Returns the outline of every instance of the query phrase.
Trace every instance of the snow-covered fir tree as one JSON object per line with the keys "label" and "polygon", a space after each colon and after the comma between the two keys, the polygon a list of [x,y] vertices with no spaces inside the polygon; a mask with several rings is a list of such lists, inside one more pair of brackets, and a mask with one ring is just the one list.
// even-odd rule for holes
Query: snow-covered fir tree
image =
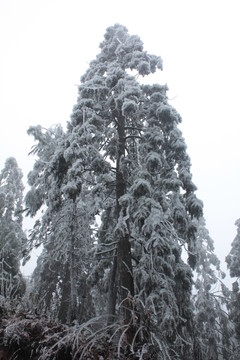
{"label": "snow-covered fir tree", "polygon": [[168,87],[160,85],[141,85],[141,78],[162,68],[162,59],[143,50],[143,44],[138,36],[129,35],[127,29],[119,24],[107,29],[104,40],[100,45],[101,51],[81,79],[78,101],[74,107],[66,136],[69,141],[69,147],[65,152],[66,161],[83,173],[92,174],[91,180],[85,179],[89,186],[95,206],[102,219],[99,231],[96,236],[97,244],[95,266],[89,279],[90,283],[95,286],[93,292],[97,293],[101,283],[101,297],[105,288],[108,304],[104,310],[109,316],[108,323],[117,322],[122,330],[122,346],[125,340],[131,344],[148,342],[154,346],[158,345],[159,356],[180,356],[184,353],[186,359],[192,357],[193,345],[191,318],[192,314],[190,300],[192,280],[191,267],[181,259],[182,248],[185,244],[189,254],[189,263],[194,267],[196,254],[195,241],[196,228],[192,219],[202,216],[202,204],[194,194],[196,188],[191,179],[190,161],[186,151],[186,146],[178,125],[181,121],[179,114],[169,105],[166,93]]}
{"label": "snow-covered fir tree", "polygon": [[[202,219],[202,203],[195,195],[196,187],[192,181],[190,159],[187,153],[185,141],[179,128],[181,117],[168,101],[166,85],[143,85],[143,77],[162,69],[162,58],[147,53],[140,38],[129,34],[124,26],[117,24],[107,29],[97,57],[91,62],[78,87],[78,97],[65,133],[60,127],[44,130],[39,126],[28,129],[37,142],[32,151],[37,158],[33,169],[28,176],[31,188],[26,197],[26,203],[30,215],[39,215],[31,232],[29,248],[42,244],[43,250],[33,276],[35,296],[39,307],[53,314],[63,322],[75,320],[81,323],[91,324],[91,334],[96,329],[95,341],[107,339],[116,350],[116,358],[151,359],[193,359],[204,360],[214,352],[218,355],[218,346],[229,346],[222,333],[228,326],[221,303],[213,293],[218,280],[215,271],[220,271],[218,260],[213,253],[213,244],[203,224],[199,227],[198,219]],[[192,299],[193,270],[197,267],[196,294]],[[208,306],[210,310],[201,322],[203,308]],[[188,261],[184,260],[183,253],[187,253]]]}
{"label": "snow-covered fir tree", "polygon": [[23,174],[17,163],[16,158],[11,157],[6,160],[5,165],[0,174],[0,294],[5,297],[14,297],[23,295],[25,288],[25,284],[20,269],[20,262],[23,257],[23,253],[25,249],[27,240],[22,227],[23,217],[23,193],[24,187],[22,181]]}

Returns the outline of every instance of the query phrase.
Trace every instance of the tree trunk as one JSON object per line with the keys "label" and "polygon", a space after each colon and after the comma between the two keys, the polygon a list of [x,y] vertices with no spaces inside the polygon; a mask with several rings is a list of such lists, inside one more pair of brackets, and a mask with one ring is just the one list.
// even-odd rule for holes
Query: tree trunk
{"label": "tree trunk", "polygon": [[[119,287],[118,292],[120,308],[120,317],[124,324],[125,325],[129,325],[129,329],[132,328],[132,298],[134,294],[134,288],[132,268],[131,253],[129,238],[129,233],[124,236],[120,236],[118,244],[117,263],[117,271],[119,279]],[[131,330],[129,333],[133,331]]]}
{"label": "tree trunk", "polygon": [[68,321],[71,322],[76,319],[77,315],[77,290],[76,271],[76,267],[75,250],[76,228],[76,204],[74,200],[73,203],[73,211],[72,218],[70,246],[70,300],[68,317]]}
{"label": "tree trunk", "polygon": [[[132,304],[130,299],[134,294],[134,286],[132,272],[131,250],[129,238],[129,229],[125,233],[121,231],[117,230],[116,235],[118,241],[117,250],[117,254],[114,260],[110,290],[109,304],[110,316],[114,317],[117,294],[118,295],[119,313],[120,320],[124,325],[128,325],[130,329],[125,333],[130,341],[133,335],[131,317]],[[126,193],[126,181],[124,178],[121,166],[122,161],[125,155],[126,136],[125,133],[125,118],[121,115],[118,119],[118,154],[116,168],[116,213],[117,221],[119,221],[120,215],[125,216],[127,211],[123,208],[122,208],[119,202],[120,198]],[[117,285],[117,289],[115,289],[116,283]]]}
{"label": "tree trunk", "polygon": [[113,266],[111,272],[110,284],[109,289],[108,310],[108,315],[109,313],[108,320],[108,325],[112,324],[114,321],[115,312],[117,295],[116,272],[117,274],[117,254],[114,255]]}

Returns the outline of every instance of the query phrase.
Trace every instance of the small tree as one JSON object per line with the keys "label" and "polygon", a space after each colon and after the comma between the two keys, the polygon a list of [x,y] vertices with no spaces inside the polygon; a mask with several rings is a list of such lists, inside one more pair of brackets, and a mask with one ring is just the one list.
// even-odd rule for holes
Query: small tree
{"label": "small tree", "polygon": [[1,280],[0,283],[1,295],[13,297],[18,295],[22,295],[25,287],[22,275],[20,271],[20,261],[23,256],[23,252],[26,246],[26,237],[22,229],[23,213],[23,192],[22,173],[14,157],[6,159],[5,165],[0,175],[0,276]]}
{"label": "small tree", "polygon": [[89,230],[91,213],[88,208],[86,199],[88,195],[86,190],[82,184],[81,179],[69,166],[63,154],[67,145],[64,132],[60,126],[46,130],[38,126],[29,128],[29,134],[33,135],[37,142],[32,151],[37,157],[34,168],[28,175],[28,180],[31,187],[25,199],[29,215],[34,216],[41,209],[43,214],[35,223],[30,235],[29,253],[33,246],[43,245],[43,251],[39,259],[33,275],[34,288],[38,307],[52,313],[63,322],[71,321],[77,319],[82,321],[87,319],[92,310],[89,304],[91,300],[89,292],[86,293],[86,279],[88,271],[88,265],[85,260],[92,243]]}
{"label": "small tree", "polygon": [[225,276],[220,267],[220,261],[214,253],[214,244],[205,225],[205,221],[202,217],[197,225],[197,244],[198,254],[196,268],[196,278],[194,283],[193,296],[193,301],[195,312],[195,323],[196,341],[200,349],[200,352],[203,360],[208,360],[229,359],[234,346],[233,341],[233,328],[227,310],[229,303],[229,291],[222,281]]}
{"label": "small tree", "polygon": [[230,317],[234,323],[235,331],[235,335],[238,345],[238,352],[240,349],[240,291],[239,287],[240,269],[240,218],[234,223],[237,227],[237,234],[233,241],[231,245],[231,250],[226,259],[227,266],[230,271],[230,276],[236,279],[235,280],[232,285],[231,298],[229,305],[229,311]]}

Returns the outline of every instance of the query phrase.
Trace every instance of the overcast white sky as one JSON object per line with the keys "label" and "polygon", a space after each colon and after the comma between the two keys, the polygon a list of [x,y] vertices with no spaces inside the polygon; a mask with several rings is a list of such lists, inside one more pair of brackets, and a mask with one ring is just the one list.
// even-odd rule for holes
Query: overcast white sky
{"label": "overcast white sky", "polygon": [[29,126],[40,124],[46,127],[59,123],[66,125],[77,97],[77,87],[80,77],[88,67],[88,62],[95,58],[107,27],[117,22],[126,26],[131,34],[138,34],[144,42],[146,50],[163,58],[164,71],[157,74],[154,81],[168,84],[171,103],[179,112],[183,119],[182,129],[192,163],[193,180],[198,187],[198,195],[204,202],[205,216],[210,234],[215,243],[216,252],[225,270],[224,259],[230,250],[230,245],[236,233],[234,223],[240,216],[240,166],[239,162],[240,144],[240,118],[239,109],[240,59],[239,42],[240,28],[238,0],[150,0],[146,1],[134,0],[87,0],[0,0],[0,169],[8,156],[14,156],[25,175],[31,170],[34,161],[27,155],[33,142],[26,132]]}

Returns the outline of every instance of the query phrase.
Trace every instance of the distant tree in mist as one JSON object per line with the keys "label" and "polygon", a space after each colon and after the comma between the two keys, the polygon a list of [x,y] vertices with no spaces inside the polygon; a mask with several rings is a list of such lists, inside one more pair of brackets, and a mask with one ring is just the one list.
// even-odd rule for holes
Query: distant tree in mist
{"label": "distant tree in mist", "polygon": [[15,297],[23,294],[25,286],[22,275],[20,271],[20,264],[27,241],[26,236],[22,229],[23,215],[23,191],[24,189],[22,181],[23,176],[15,158],[11,157],[6,160],[5,165],[0,174],[0,294],[3,296]]}
{"label": "distant tree in mist", "polygon": [[240,291],[239,287],[240,269],[240,218],[235,223],[237,229],[237,233],[231,245],[231,249],[229,254],[227,255],[226,260],[227,266],[230,272],[230,276],[235,279],[232,285],[231,298],[229,305],[229,311],[230,319],[233,321],[235,329],[235,335],[237,342],[238,346],[237,350],[239,356],[240,346]]}

